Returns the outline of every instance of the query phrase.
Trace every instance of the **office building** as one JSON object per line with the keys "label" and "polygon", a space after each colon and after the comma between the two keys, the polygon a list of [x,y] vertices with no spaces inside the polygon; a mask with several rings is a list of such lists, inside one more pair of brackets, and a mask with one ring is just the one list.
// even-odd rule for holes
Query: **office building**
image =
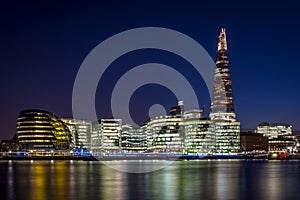
{"label": "office building", "polygon": [[175,154],[182,153],[183,147],[183,136],[184,132],[182,124],[182,117],[178,116],[169,115],[165,116],[159,116],[152,119],[148,122],[146,127],[148,152],[163,153],[170,153]]}
{"label": "office building", "polygon": [[107,154],[111,154],[120,153],[121,151],[121,138],[122,124],[122,120],[120,119],[101,119],[100,123],[101,135],[101,149],[102,153]]}
{"label": "office building", "polygon": [[228,50],[227,45],[226,34],[225,29],[222,28],[219,37],[216,60],[216,65],[214,77],[212,98],[210,114],[209,116],[213,123],[214,130],[215,134],[215,153],[235,153],[239,152],[240,144],[240,123],[236,121],[236,116],[234,108],[233,97],[232,84],[228,56]]}
{"label": "office building", "polygon": [[279,136],[276,138],[269,139],[269,151],[285,151],[292,152],[293,150],[297,145],[297,141],[291,137]]}
{"label": "office building", "polygon": [[248,152],[267,152],[269,148],[268,137],[264,136],[262,135],[264,134],[259,134],[248,132],[244,132],[240,133],[240,148],[241,152],[247,153]]}
{"label": "office building", "polygon": [[226,35],[225,29],[222,28],[219,37],[217,52],[216,61],[216,65],[214,77],[213,90],[212,98],[210,115],[210,119],[214,121],[232,121],[230,122],[236,121],[236,116],[234,108],[233,98],[232,83],[230,72],[229,62],[228,57],[228,53]]}
{"label": "office building", "polygon": [[185,111],[184,114],[183,124],[185,133],[184,136],[184,154],[188,154],[195,155],[213,153],[214,150],[215,140],[214,130],[212,125],[212,121],[208,119],[203,119],[202,117],[202,113],[203,111],[199,109],[195,109],[193,110]]}
{"label": "office building", "polygon": [[121,137],[121,148],[123,153],[142,153],[147,151],[147,137],[145,129],[145,126],[140,127],[136,128],[131,125],[127,124],[123,124],[122,126]]}
{"label": "office building", "polygon": [[84,120],[72,119],[62,118],[61,120],[66,124],[72,135],[72,140],[73,148],[78,149],[85,149],[90,150],[91,142],[91,141],[92,121]]}
{"label": "office building", "polygon": [[102,143],[100,142],[102,142],[101,131],[101,120],[97,121],[92,122],[91,140],[91,149],[90,149],[93,154],[101,154],[102,152],[101,147]]}
{"label": "office building", "polygon": [[280,123],[271,123],[263,122],[258,125],[255,131],[255,133],[260,133],[269,138],[270,139],[278,138],[280,136],[288,136],[292,135],[292,125]]}
{"label": "office building", "polygon": [[48,111],[34,109],[25,110],[21,111],[17,119],[17,134],[21,150],[38,150],[36,149],[43,150],[66,150],[70,148],[71,140],[71,135],[69,130],[65,124],[56,116]]}

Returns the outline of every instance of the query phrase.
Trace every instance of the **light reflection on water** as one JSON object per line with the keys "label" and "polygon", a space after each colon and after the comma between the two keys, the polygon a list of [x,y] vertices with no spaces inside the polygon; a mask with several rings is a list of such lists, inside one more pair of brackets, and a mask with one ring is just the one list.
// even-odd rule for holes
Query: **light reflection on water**
{"label": "light reflection on water", "polygon": [[[265,200],[272,199],[299,199],[300,195],[299,189],[300,183],[300,161],[231,161],[225,160],[217,161],[208,161],[178,161],[161,170],[149,173],[126,173],[118,171],[108,167],[101,162],[69,161],[0,161],[0,199],[30,199],[34,200],[47,199],[116,199],[120,200],[133,199],[223,199],[261,199]],[[132,162],[119,161],[114,164],[119,165],[124,165],[125,168],[132,166]],[[144,165],[139,162],[140,168]],[[144,167],[148,167],[146,161]]]}

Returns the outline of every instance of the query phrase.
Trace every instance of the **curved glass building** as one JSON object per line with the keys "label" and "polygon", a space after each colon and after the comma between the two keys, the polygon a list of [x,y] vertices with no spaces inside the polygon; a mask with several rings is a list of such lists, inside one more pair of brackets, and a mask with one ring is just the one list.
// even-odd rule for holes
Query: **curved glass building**
{"label": "curved glass building", "polygon": [[43,149],[47,150],[48,149],[64,150],[69,149],[71,140],[71,136],[70,132],[65,124],[57,117],[53,114],[47,111],[41,110],[31,109],[29,110],[25,110],[21,111],[17,119],[17,132],[18,138],[20,145],[23,150]]}
{"label": "curved glass building", "polygon": [[183,133],[182,118],[179,116],[174,116],[170,115],[170,116],[166,115],[168,116],[160,116],[150,120],[147,124],[146,130],[147,134],[148,146],[148,151],[150,152],[161,153],[182,153],[183,139]]}

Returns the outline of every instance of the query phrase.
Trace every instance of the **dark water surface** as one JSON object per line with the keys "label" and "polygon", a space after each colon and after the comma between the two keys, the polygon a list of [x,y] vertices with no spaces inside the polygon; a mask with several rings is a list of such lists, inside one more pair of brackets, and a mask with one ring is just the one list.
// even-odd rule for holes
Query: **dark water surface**
{"label": "dark water surface", "polygon": [[[0,199],[53,199],[57,200],[64,199],[102,199],[106,200],[115,199],[202,199],[260,199],[264,200],[285,199],[300,199],[300,161],[265,161],[219,160],[206,161],[177,161],[166,167],[160,170],[148,173],[126,173],[118,171],[108,167],[100,162],[72,161],[0,161]],[[131,164],[122,160],[118,164],[127,167]]]}

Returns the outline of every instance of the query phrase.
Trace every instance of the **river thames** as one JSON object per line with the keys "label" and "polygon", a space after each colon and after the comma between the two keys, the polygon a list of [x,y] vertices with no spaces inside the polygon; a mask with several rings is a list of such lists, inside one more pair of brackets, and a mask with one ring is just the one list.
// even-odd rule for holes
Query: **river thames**
{"label": "river thames", "polygon": [[[190,199],[256,199],[269,200],[280,199],[300,199],[300,161],[236,160],[202,160],[200,161],[175,161],[168,166],[156,171],[145,173],[126,173],[111,168],[99,161],[0,161],[0,183],[1,199],[24,199],[28,200],[47,199],[103,199],[107,200],[114,199]],[[167,161],[143,161],[139,163],[140,167],[146,166],[151,162],[158,165]],[[116,161],[117,165],[125,167],[129,167],[134,163],[126,161]]]}

